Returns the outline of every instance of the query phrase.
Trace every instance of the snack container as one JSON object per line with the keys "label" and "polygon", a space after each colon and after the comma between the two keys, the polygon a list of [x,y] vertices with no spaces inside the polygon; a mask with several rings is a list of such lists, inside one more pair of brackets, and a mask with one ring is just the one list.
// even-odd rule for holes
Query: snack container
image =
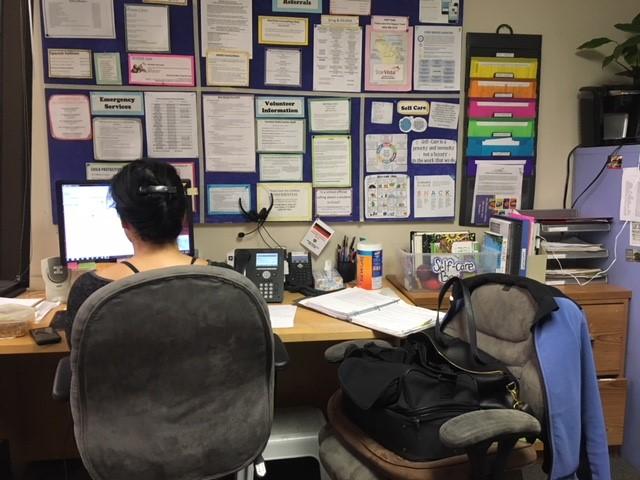
{"label": "snack container", "polygon": [[495,252],[481,252],[453,254],[447,253],[420,254],[399,250],[399,262],[402,267],[402,277],[405,288],[410,291],[421,290],[427,290],[438,291],[445,282],[452,276],[464,278],[483,273],[495,273],[499,254]]}
{"label": "snack container", "polygon": [[9,305],[0,305],[0,339],[8,339],[23,336],[27,333],[30,327],[31,323],[35,321],[36,315],[34,308],[20,305]]}

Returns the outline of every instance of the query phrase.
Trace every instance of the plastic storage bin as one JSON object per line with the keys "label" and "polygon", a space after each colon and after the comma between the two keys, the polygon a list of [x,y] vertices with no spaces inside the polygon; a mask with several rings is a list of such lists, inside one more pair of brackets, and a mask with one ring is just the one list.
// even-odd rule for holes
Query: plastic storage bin
{"label": "plastic storage bin", "polygon": [[30,325],[35,319],[35,308],[25,306],[8,304],[10,305],[0,305],[0,339],[8,339],[23,336],[28,332]]}
{"label": "plastic storage bin", "polygon": [[399,262],[402,267],[402,275],[405,288],[410,291],[419,290],[439,290],[444,283],[452,276],[458,276],[463,278],[483,273],[495,273],[500,256],[494,252],[467,253],[461,254],[434,254],[428,253],[420,254],[399,250]]}

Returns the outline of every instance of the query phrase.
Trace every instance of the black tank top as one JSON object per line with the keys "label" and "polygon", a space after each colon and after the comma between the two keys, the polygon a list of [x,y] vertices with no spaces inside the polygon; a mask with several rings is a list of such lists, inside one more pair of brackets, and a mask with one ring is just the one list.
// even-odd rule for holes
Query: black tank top
{"label": "black tank top", "polygon": [[[119,262],[125,265],[130,268],[133,272],[134,273],[139,273],[139,271],[134,265],[127,261],[126,261]],[[192,265],[196,262],[197,258],[196,257],[192,257],[192,259],[190,263]]]}

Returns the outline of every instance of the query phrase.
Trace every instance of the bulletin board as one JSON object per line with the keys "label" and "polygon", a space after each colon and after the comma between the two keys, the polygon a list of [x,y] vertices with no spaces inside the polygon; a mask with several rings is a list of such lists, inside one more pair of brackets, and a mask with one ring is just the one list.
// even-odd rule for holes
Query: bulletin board
{"label": "bulletin board", "polygon": [[[94,125],[108,126],[109,119],[133,128],[133,118],[141,124],[141,158],[158,158],[181,167],[181,172],[193,172],[195,221],[214,224],[247,222],[235,201],[218,202],[228,192],[243,192],[243,208],[256,210],[269,205],[260,192],[273,186],[303,186],[309,191],[309,215],[280,221],[308,221],[318,217],[330,222],[452,221],[454,217],[458,147],[459,82],[451,86],[452,69],[443,66],[443,86],[417,88],[413,71],[404,71],[409,87],[392,92],[368,82],[374,75],[368,71],[368,26],[386,16],[407,18],[408,70],[415,68],[414,57],[422,38],[414,29],[432,26],[451,32],[460,32],[463,18],[462,0],[395,0],[371,0],[369,14],[333,16],[336,0],[310,0],[320,6],[314,11],[281,11],[282,0],[253,0],[251,14],[252,38],[247,85],[224,85],[210,81],[209,76],[213,71],[202,45],[207,37],[206,8],[215,8],[217,0],[90,0],[107,8],[113,7],[113,38],[79,38],[74,35],[50,35],[51,21],[44,18],[46,13],[70,0],[41,0],[43,52],[46,104],[63,96],[85,97],[90,103],[90,125],[88,135],[65,139],[57,135],[53,123],[63,121],[60,108],[55,119],[48,107],[49,131],[48,141],[53,205],[56,201],[54,184],[59,180],[86,181],[89,170],[95,178],[107,178],[124,160],[101,158],[109,153],[95,151],[99,148]],[[284,99],[293,98],[304,106],[304,148],[301,152],[254,151],[252,171],[226,171],[211,166],[212,132],[207,130],[206,103],[216,96]],[[353,21],[362,42],[359,85],[357,92],[319,88],[314,83],[316,33],[328,16],[341,21]],[[193,123],[198,127],[192,153],[154,155],[158,134],[150,131],[158,121],[157,111],[144,109],[148,95],[155,92],[194,93],[196,100]],[[349,127],[336,132],[312,130],[309,102],[335,99],[349,101]],[[261,17],[306,19],[308,27],[305,45],[286,45],[261,39]],[[349,186],[320,180],[319,159],[330,158],[313,147],[331,145],[349,141]],[[300,80],[298,85],[271,84],[266,78],[267,56],[299,50]],[[136,8],[167,18],[168,38],[165,49],[153,35],[146,39],[133,29]],[[101,92],[142,97],[143,110],[132,112],[96,110],[90,100]],[[146,83],[153,73],[136,71],[146,58],[174,61],[180,66],[178,76],[164,84],[156,79]],[[291,155],[296,171],[291,178],[269,176],[263,163],[278,155]],[[265,125],[255,109],[253,113],[257,138],[259,125]],[[86,59],[90,58],[90,75],[75,75],[87,68]],[[113,69],[119,69],[119,81],[113,81]],[[337,0],[343,6],[352,0]],[[360,0],[353,0],[353,4],[367,4]],[[127,49],[135,41],[139,47]]]}

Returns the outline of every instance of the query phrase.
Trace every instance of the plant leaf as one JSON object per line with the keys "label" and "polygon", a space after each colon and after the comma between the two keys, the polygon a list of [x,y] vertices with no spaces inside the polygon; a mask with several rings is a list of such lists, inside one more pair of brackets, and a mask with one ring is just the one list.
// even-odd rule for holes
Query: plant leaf
{"label": "plant leaf", "polygon": [[636,25],[640,25],[640,13],[632,20],[632,24]]}
{"label": "plant leaf", "polygon": [[[633,68],[638,68],[640,65],[640,48],[635,45],[627,45],[623,50],[622,55],[625,61]],[[640,44],[640,38],[639,41]]]}
{"label": "plant leaf", "polygon": [[595,38],[591,40],[584,43],[578,47],[577,48],[578,50],[585,49],[592,49],[597,48],[603,45],[613,42],[614,41],[606,37],[598,37],[600,38]]}
{"label": "plant leaf", "polygon": [[617,24],[613,25],[619,30],[632,33],[640,33],[640,24],[635,24],[632,23],[628,24]]}
{"label": "plant leaf", "polygon": [[602,62],[602,68],[604,68],[606,67],[615,60],[616,56],[612,54],[604,58]]}

